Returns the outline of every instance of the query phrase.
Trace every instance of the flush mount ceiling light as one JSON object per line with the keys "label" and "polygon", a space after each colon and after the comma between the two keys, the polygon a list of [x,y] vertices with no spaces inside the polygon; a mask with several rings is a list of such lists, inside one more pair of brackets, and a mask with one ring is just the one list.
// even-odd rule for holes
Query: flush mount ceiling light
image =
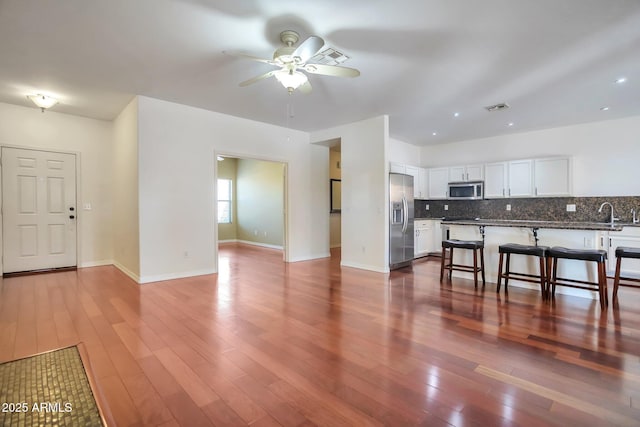
{"label": "flush mount ceiling light", "polygon": [[610,108],[608,106],[604,106],[599,109],[602,111],[608,111]]}
{"label": "flush mount ceiling light", "polygon": [[627,79],[626,77],[621,77],[617,79],[616,78],[615,83],[620,84],[624,83],[628,80]]}
{"label": "flush mount ceiling light", "polygon": [[46,95],[40,94],[35,95],[28,95],[27,97],[37,105],[43,112],[47,109],[50,108],[58,103],[58,100],[52,97]]}

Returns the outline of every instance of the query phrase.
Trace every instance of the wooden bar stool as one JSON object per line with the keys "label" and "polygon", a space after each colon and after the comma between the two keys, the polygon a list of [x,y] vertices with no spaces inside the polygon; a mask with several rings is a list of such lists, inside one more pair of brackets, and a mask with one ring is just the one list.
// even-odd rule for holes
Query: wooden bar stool
{"label": "wooden bar stool", "polygon": [[[543,299],[547,298],[547,286],[549,273],[548,268],[549,268],[548,255],[549,247],[545,246],[539,246],[525,245],[509,243],[505,244],[499,246],[499,268],[496,293],[500,291],[501,283],[502,279],[505,278],[505,293],[508,293],[508,282],[510,278],[531,283],[539,283]],[[510,258],[512,254],[539,257],[539,275],[520,273],[510,271]],[[503,259],[506,255],[505,271],[503,273]]]}
{"label": "wooden bar stool", "polygon": [[[621,262],[622,258],[640,259],[640,248],[628,247],[617,247],[615,253],[617,259],[614,280],[613,299],[615,300],[617,297],[618,287],[621,286],[635,287],[640,288],[640,285],[637,285],[629,283],[628,282],[640,282],[640,279],[636,278],[626,277],[622,277],[620,274],[621,266]],[[621,283],[621,281],[627,282],[625,283]]]}
{"label": "wooden bar stool", "polygon": [[[442,281],[444,276],[444,271],[448,269],[448,278],[451,279],[453,269],[454,270],[459,271],[474,272],[474,285],[477,289],[478,281],[478,273],[481,272],[483,288],[485,284],[484,261],[484,241],[475,241],[477,240],[467,241],[451,239],[442,241],[442,255],[441,262],[440,281]],[[473,250],[473,266],[458,264],[453,264],[453,254],[454,248]],[[449,256],[448,263],[445,261],[447,249],[449,249]],[[478,251],[480,256],[480,267],[478,267]]]}
{"label": "wooden bar stool", "polygon": [[[608,304],[607,288],[606,267],[607,252],[605,250],[585,249],[572,249],[561,247],[553,247],[548,250],[548,255],[552,261],[552,273],[549,283],[550,289],[549,298],[555,297],[555,289],[556,285],[571,287],[590,290],[597,290],[599,294],[599,298],[601,309],[605,309]],[[569,259],[596,262],[598,271],[598,278],[596,282],[583,281],[557,277],[557,267],[559,259]]]}

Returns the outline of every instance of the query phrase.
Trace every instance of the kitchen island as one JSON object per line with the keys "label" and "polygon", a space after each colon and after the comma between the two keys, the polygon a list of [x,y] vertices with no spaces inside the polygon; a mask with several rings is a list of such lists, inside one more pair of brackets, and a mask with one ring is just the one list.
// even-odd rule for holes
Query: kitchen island
{"label": "kitchen island", "polygon": [[[559,246],[571,248],[605,249],[608,253],[608,275],[612,275],[615,265],[615,247],[620,246],[629,246],[640,247],[640,224],[617,223],[577,222],[520,220],[479,219],[466,219],[442,220],[442,227],[448,230],[448,238],[464,240],[485,240],[485,273],[488,283],[495,283],[497,279],[499,254],[497,246],[507,243],[515,243],[527,245]],[[568,277],[579,280],[593,280],[598,276],[594,266],[578,260],[568,260],[560,264],[558,272],[559,277]],[[531,257],[513,256],[511,263],[511,269],[522,273],[537,274],[537,261]],[[581,296],[592,297],[597,301],[597,293],[586,290],[559,287],[556,292]],[[625,264],[625,274],[633,276],[640,276],[640,262]],[[457,263],[468,264],[472,263],[471,256],[467,251],[457,251],[455,255]],[[513,280],[510,284],[539,291],[537,286],[529,283]],[[471,274],[463,272],[455,272],[457,277],[472,278]]]}

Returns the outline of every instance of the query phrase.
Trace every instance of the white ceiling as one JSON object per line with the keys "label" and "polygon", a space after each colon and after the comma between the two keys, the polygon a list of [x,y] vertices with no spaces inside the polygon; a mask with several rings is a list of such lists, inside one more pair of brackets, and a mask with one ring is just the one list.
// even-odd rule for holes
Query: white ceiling
{"label": "white ceiling", "polygon": [[[110,120],[137,94],[307,131],[322,129],[388,113],[391,136],[419,146],[636,115],[640,115],[640,0],[321,0],[0,0],[0,102],[32,106],[26,95],[45,92],[61,99],[53,111]],[[351,79],[311,75],[312,95],[289,94],[273,77],[241,89],[240,82],[273,69],[269,65],[223,55],[224,50],[236,50],[268,58],[279,44],[278,34],[285,29],[297,30],[303,39],[312,34],[325,38],[326,43],[352,57],[345,65],[360,69],[361,77]],[[489,113],[482,107],[501,102],[510,103],[509,110]],[[623,84],[614,83],[622,75],[629,80]]]}

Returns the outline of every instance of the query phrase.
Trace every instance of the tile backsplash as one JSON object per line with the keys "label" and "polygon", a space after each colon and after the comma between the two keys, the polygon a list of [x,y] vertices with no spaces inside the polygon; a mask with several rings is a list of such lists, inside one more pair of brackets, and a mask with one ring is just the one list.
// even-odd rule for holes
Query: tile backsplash
{"label": "tile backsplash", "polygon": [[[631,210],[636,209],[636,217],[640,217],[640,196],[626,196],[622,197],[570,197],[548,198],[520,198],[481,200],[415,200],[415,218],[477,218],[511,220],[571,221],[598,222],[608,222],[611,214],[610,207],[606,205],[602,212],[597,212],[602,202],[610,202],[614,207],[615,216],[619,218],[621,222],[631,222],[632,217]],[[575,205],[575,212],[567,212],[567,205]],[[506,210],[509,204],[512,210]],[[444,210],[446,205],[449,210]]]}

